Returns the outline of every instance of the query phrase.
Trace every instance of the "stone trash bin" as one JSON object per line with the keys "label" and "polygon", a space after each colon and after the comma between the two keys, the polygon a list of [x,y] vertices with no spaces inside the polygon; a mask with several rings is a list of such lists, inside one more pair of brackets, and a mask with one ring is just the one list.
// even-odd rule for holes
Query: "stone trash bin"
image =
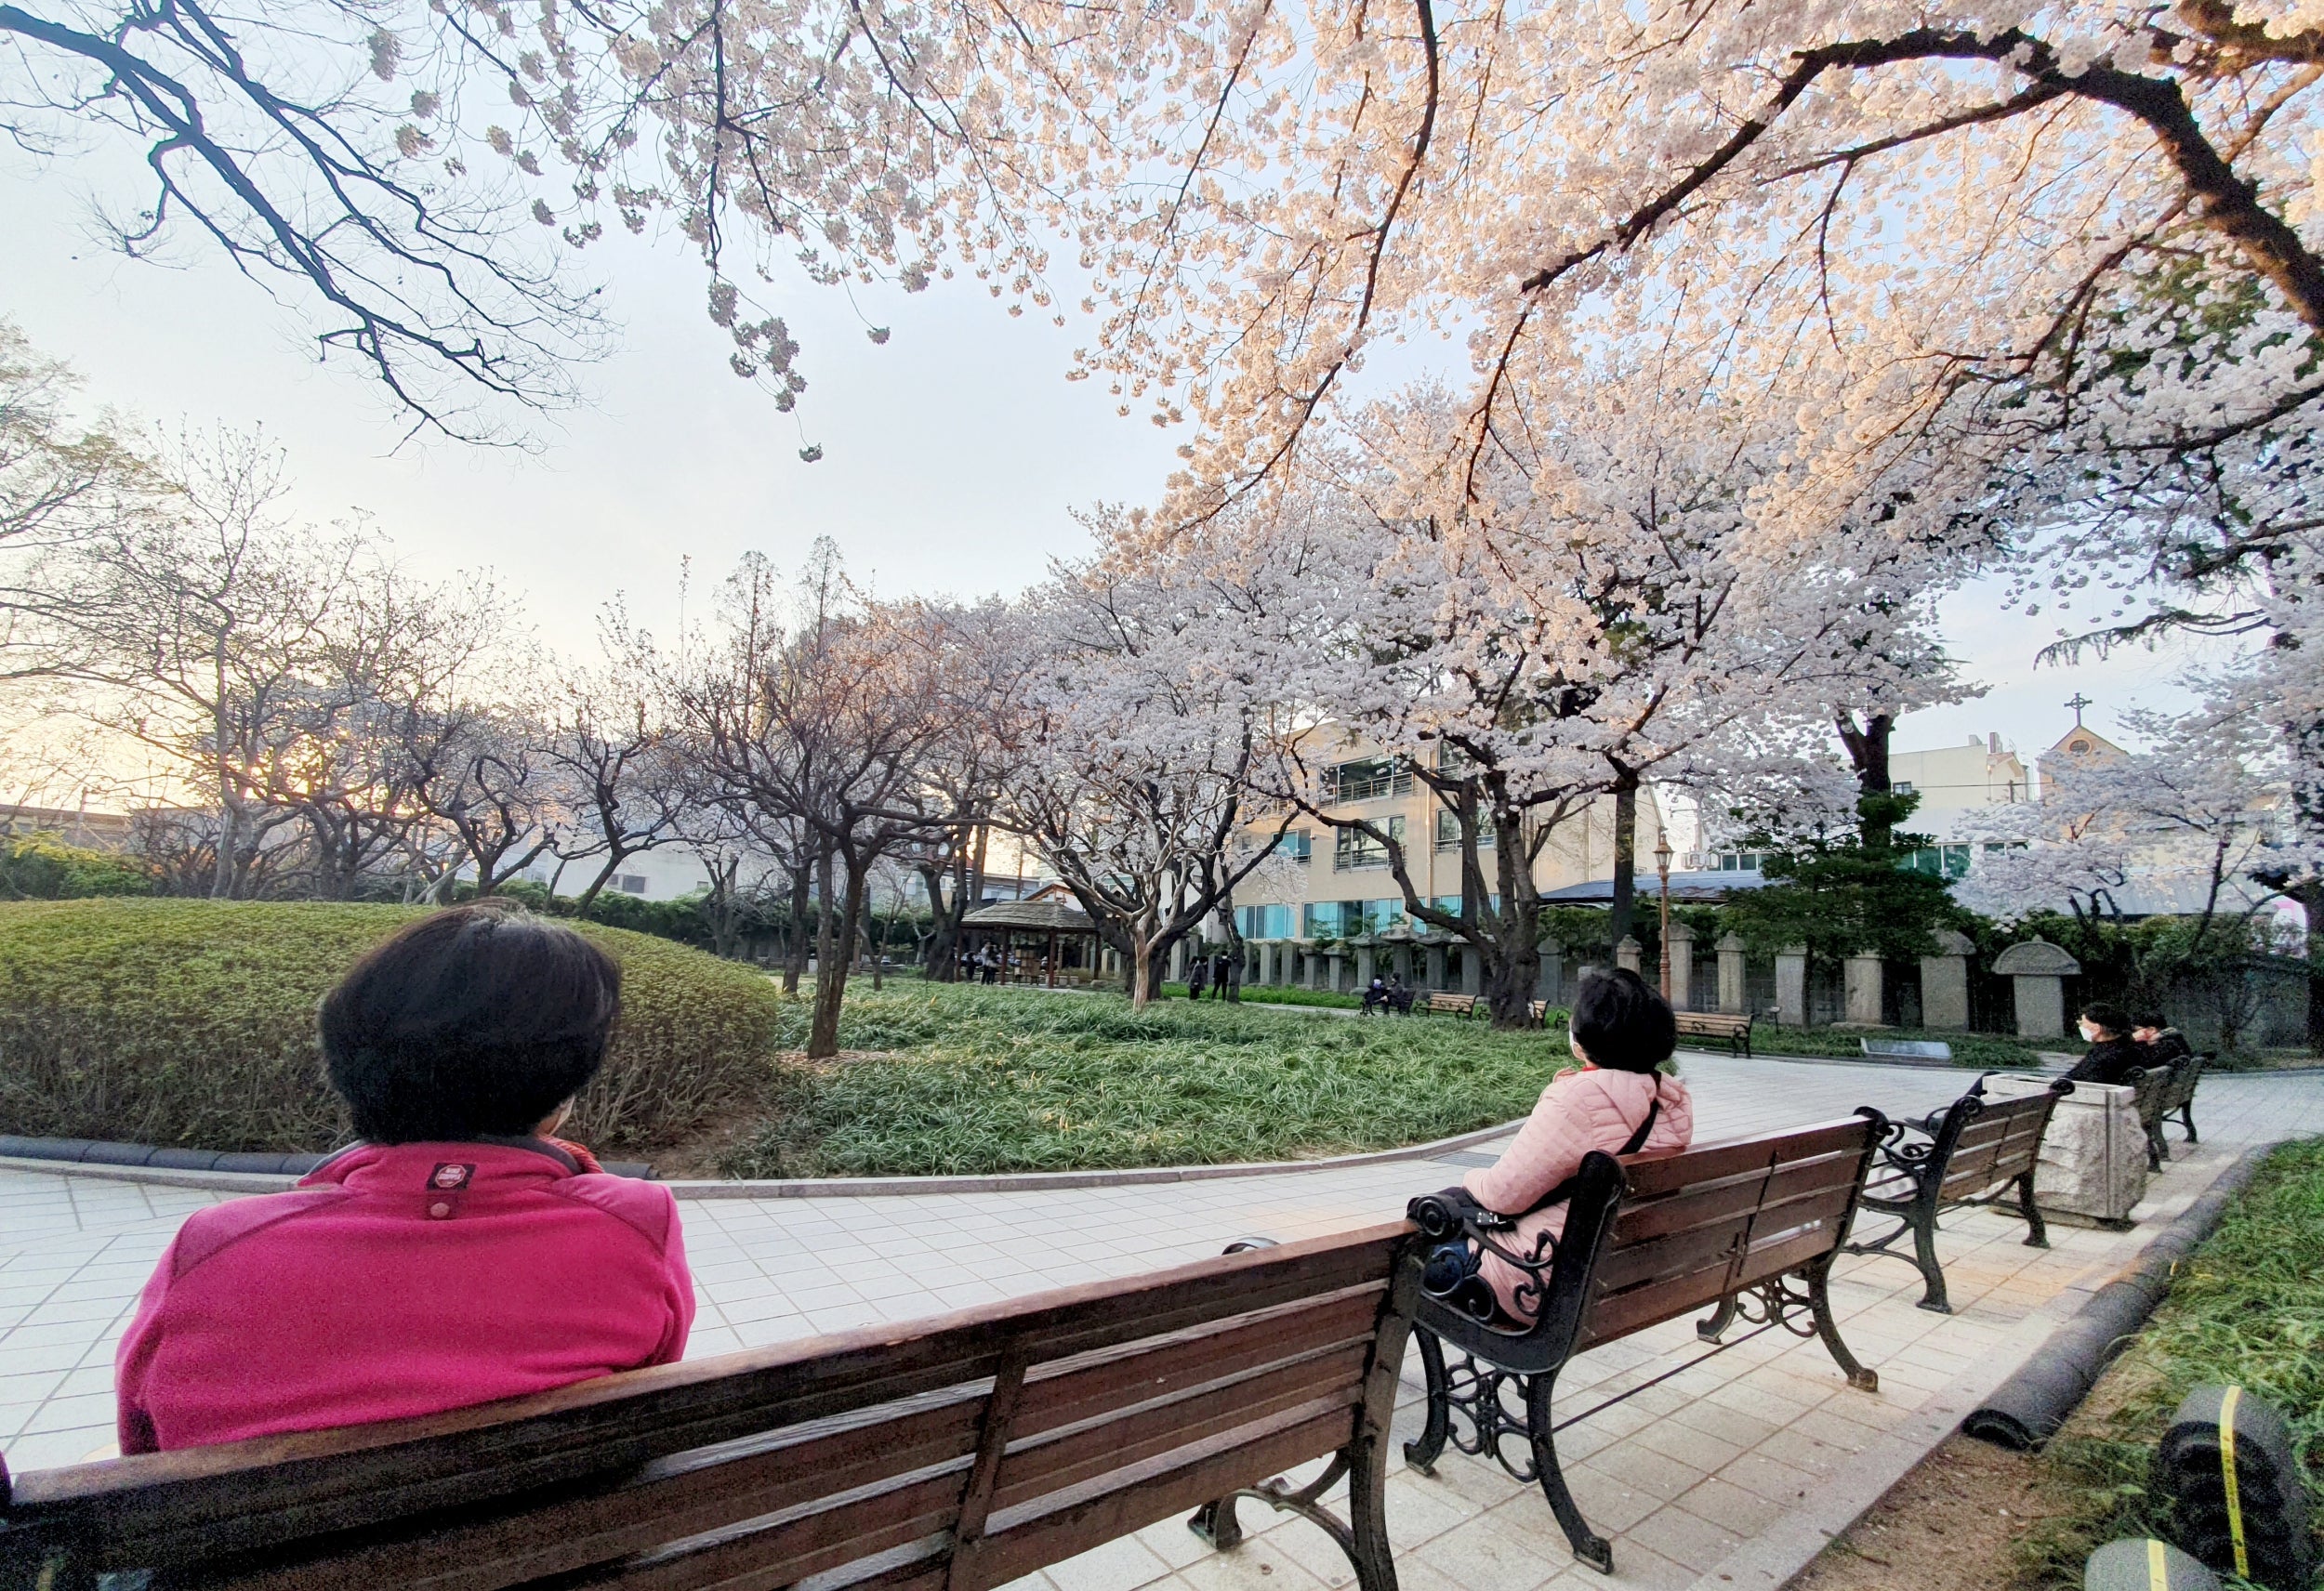
{"label": "stone trash bin", "polygon": [[[2059,1101],[2043,1141],[2035,1183],[2037,1204],[2047,1214],[2109,1227],[2128,1226],[2131,1210],[2144,1194],[2148,1173],[2146,1137],[2137,1116],[2133,1088],[2077,1082],[2073,1092]],[[1986,1097],[1998,1100],[2020,1098],[2047,1089],[2052,1078],[2001,1073],[1987,1079]]]}

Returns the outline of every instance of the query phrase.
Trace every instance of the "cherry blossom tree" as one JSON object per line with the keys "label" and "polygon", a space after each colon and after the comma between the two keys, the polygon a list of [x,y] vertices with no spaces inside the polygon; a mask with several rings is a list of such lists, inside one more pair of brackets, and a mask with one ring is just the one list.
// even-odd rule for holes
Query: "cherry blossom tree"
{"label": "cherry blossom tree", "polygon": [[1050,638],[1041,664],[1042,683],[1028,698],[1026,753],[1007,782],[998,812],[1005,824],[1026,838],[1094,920],[1103,939],[1123,955],[1132,1006],[1145,1006],[1161,986],[1169,950],[1201,926],[1269,856],[1297,813],[1261,793],[1282,782],[1282,702],[1259,686],[1257,658],[1234,644],[1242,634],[1237,594],[1225,583],[1200,588],[1175,582],[1172,572],[1127,552],[1122,517],[1099,516],[1100,556],[1067,572],[1032,601],[1031,618]]}

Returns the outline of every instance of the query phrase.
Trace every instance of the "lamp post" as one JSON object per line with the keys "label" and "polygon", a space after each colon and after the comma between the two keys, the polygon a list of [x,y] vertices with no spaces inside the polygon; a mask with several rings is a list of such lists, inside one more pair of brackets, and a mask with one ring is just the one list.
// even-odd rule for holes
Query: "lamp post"
{"label": "lamp post", "polygon": [[1673,852],[1667,837],[1667,831],[1658,822],[1657,845],[1654,851],[1660,888],[1659,929],[1660,933],[1660,992],[1667,1003],[1671,991],[1670,921],[1670,871]]}

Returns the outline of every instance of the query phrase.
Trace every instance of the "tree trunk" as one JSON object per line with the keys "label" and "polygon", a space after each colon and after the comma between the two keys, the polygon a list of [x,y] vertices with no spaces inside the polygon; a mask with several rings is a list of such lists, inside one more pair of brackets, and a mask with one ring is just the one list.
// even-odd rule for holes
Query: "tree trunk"
{"label": "tree trunk", "polygon": [[[838,1031],[847,973],[843,956],[836,953],[836,944],[827,954],[819,942],[817,980],[809,1041],[805,1053],[807,1059],[829,1058],[838,1053]],[[861,928],[866,869],[850,868],[847,873],[843,922],[836,937],[838,944],[852,944]],[[824,858],[823,870],[827,878],[831,870],[830,857]],[[831,915],[827,909],[821,914],[826,922]],[[819,941],[825,937],[819,927]]]}
{"label": "tree trunk", "polygon": [[1504,1032],[1531,1026],[1531,1005],[1538,980],[1540,957],[1537,934],[1521,930],[1514,944],[1473,942],[1472,949],[1483,960],[1483,981],[1494,1028]]}
{"label": "tree trunk", "polygon": [[[1867,714],[1860,726],[1853,711],[1840,716],[1834,723],[1858,780],[1859,796],[1887,797],[1893,791],[1890,769],[1891,716],[1882,713]],[[1861,838],[1868,848],[1887,847],[1895,826],[1884,810],[1877,808],[1864,817]]]}
{"label": "tree trunk", "polygon": [[1615,791],[1613,874],[1609,933],[1610,940],[1617,945],[1631,933],[1634,907],[1638,780],[1637,772],[1625,769],[1618,777]]}
{"label": "tree trunk", "polygon": [[1133,930],[1130,936],[1130,947],[1129,958],[1131,1006],[1133,1010],[1142,1010],[1148,1006],[1161,983],[1158,966],[1159,953],[1152,941],[1142,939]]}
{"label": "tree trunk", "polygon": [[2306,939],[2306,956],[2309,969],[2306,1022],[2307,1045],[2312,1054],[2324,1057],[2324,881],[2312,880],[2295,887],[2290,893],[2303,908],[2309,925]]}
{"label": "tree trunk", "polygon": [[833,903],[835,865],[832,852],[825,848],[816,859],[816,923],[814,941],[814,970],[819,981],[831,975],[839,954],[839,941],[835,938]]}
{"label": "tree trunk", "polygon": [[789,921],[786,937],[783,989],[786,995],[797,996],[807,958],[806,921],[811,875],[803,861],[792,874]]}

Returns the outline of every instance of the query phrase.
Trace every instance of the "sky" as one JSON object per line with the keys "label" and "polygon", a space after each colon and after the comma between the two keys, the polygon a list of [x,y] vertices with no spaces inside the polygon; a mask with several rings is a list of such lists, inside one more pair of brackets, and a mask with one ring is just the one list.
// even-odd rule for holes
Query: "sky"
{"label": "sky", "polygon": [[[795,569],[820,534],[834,538],[853,574],[882,595],[1014,593],[1087,546],[1074,512],[1098,503],[1154,501],[1183,436],[1116,413],[1103,384],[1065,380],[1070,352],[1087,325],[1012,319],[975,283],[955,280],[913,296],[777,283],[766,301],[790,322],[811,386],[792,416],[726,370],[726,337],[706,320],[702,269],[682,243],[616,237],[586,257],[622,331],[619,352],[583,374],[593,401],[541,426],[536,452],[406,443],[389,406],[352,371],[317,366],[299,319],[219,261],[187,248],[175,268],[123,259],[93,239],[89,201],[67,166],[36,173],[0,152],[0,313],[84,377],[86,397],[154,423],[260,427],[287,452],[298,510],[319,522],[366,512],[417,572],[490,567],[552,646],[587,650],[601,606],[618,595],[648,627],[667,632],[679,619],[681,584],[705,593],[748,550]],[[2091,725],[2127,743],[2120,713],[2184,704],[2182,652],[2135,651],[2074,667],[2034,666],[2055,622],[2005,611],[1996,585],[1955,592],[1940,608],[1947,641],[1982,697],[1908,717],[1897,729],[1896,749],[1921,749],[1995,733],[2029,757],[2071,727],[2070,697],[2088,696]],[[1396,363],[1420,369],[1437,351],[1406,349]],[[1460,350],[1445,346],[1440,367],[1457,375]],[[884,347],[865,335],[875,323],[893,329]],[[799,458],[809,442],[824,448],[820,463]]]}

